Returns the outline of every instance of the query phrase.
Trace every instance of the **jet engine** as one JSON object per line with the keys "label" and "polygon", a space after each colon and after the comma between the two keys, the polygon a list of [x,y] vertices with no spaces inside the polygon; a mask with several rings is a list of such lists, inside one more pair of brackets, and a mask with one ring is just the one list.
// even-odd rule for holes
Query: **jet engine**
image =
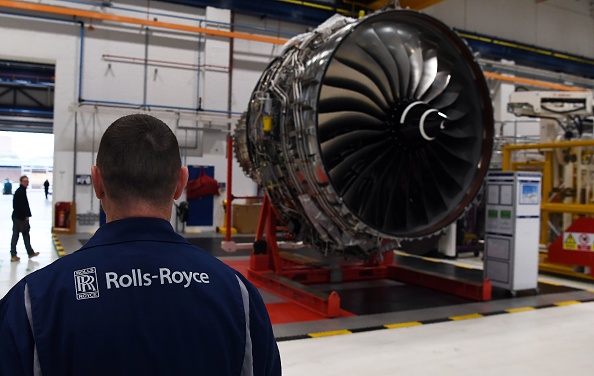
{"label": "jet engine", "polygon": [[248,109],[238,124],[234,135],[236,156],[240,165],[268,196],[277,216],[286,224],[293,237],[327,254],[357,255],[363,258],[388,249],[400,240],[418,239],[434,235],[456,220],[479,192],[490,161],[493,139],[493,114],[490,95],[482,71],[468,47],[449,27],[432,17],[408,10],[393,10],[373,14],[357,20],[336,15],[315,29],[290,40],[262,74],[252,94]]}

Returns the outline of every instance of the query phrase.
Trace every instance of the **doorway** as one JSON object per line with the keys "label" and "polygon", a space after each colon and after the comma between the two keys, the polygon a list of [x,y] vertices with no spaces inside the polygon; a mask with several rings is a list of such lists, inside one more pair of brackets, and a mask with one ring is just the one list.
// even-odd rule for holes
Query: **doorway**
{"label": "doorway", "polygon": [[[52,203],[54,151],[54,138],[53,129],[54,107],[55,65],[30,62],[0,59],[0,180],[2,184],[2,193],[0,203],[0,239],[5,239],[5,243],[10,243],[12,224],[12,195],[19,186],[20,176],[27,175],[30,182],[27,194],[32,213],[31,222],[31,242],[38,235],[46,239],[52,225]],[[46,180],[50,183],[46,199],[44,185]],[[2,244],[1,249],[10,245]],[[22,247],[22,241],[16,247]]]}

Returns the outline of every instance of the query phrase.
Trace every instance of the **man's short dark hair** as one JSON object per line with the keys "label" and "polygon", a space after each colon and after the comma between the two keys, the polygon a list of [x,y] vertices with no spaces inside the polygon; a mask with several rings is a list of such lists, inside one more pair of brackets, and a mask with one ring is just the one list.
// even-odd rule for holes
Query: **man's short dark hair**
{"label": "man's short dark hair", "polygon": [[149,115],[135,114],[122,117],[108,127],[101,140],[97,155],[96,164],[100,171],[103,179],[105,191],[113,201],[124,205],[138,200],[158,204],[166,204],[173,198],[181,166],[181,161],[177,139],[169,127],[162,121]]}
{"label": "man's short dark hair", "polygon": [[24,175],[20,177],[19,182],[22,183],[23,179],[27,178],[28,180],[28,176],[26,175]]}

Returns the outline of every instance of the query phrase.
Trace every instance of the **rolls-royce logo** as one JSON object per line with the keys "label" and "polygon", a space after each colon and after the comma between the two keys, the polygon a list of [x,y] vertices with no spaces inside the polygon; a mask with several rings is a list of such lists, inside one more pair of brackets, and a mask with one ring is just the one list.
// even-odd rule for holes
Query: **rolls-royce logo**
{"label": "rolls-royce logo", "polygon": [[74,271],[74,275],[76,296],[77,300],[95,298],[99,298],[99,292],[96,268],[94,267],[84,269]]}

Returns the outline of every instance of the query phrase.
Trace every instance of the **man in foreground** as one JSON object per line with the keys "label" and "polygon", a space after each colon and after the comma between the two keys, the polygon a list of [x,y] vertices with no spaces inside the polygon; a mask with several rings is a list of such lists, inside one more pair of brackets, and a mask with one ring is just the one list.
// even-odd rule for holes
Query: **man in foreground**
{"label": "man in foreground", "polygon": [[106,222],[81,249],[24,278],[0,302],[0,375],[281,375],[279,353],[265,306],[256,288],[238,273],[204,251],[191,245],[174,231],[169,223],[174,199],[180,198],[189,173],[181,164],[177,140],[167,125],[149,115],[129,115],[115,121],[103,135],[97,156],[97,163],[91,170],[94,188],[106,214]]}

